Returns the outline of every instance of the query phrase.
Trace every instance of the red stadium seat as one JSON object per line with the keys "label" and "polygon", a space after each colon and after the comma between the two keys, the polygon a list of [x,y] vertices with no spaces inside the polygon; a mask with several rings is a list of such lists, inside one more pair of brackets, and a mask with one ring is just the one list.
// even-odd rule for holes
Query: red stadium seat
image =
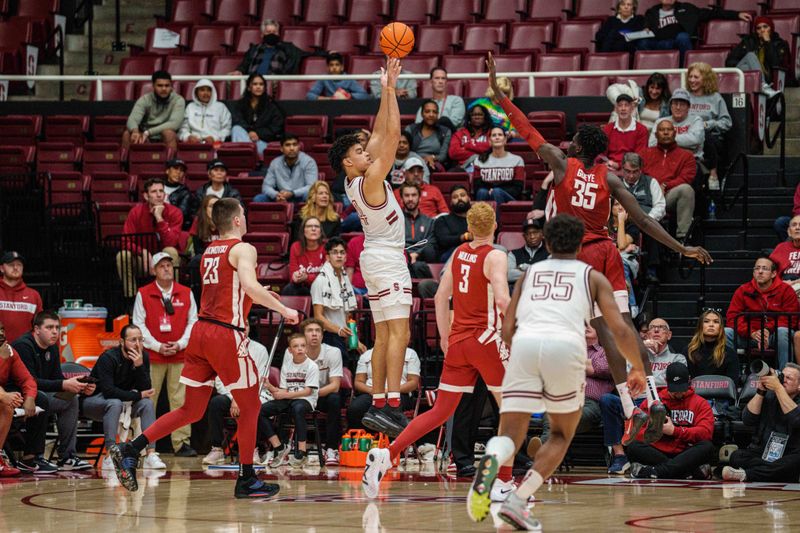
{"label": "red stadium seat", "polygon": [[[463,95],[466,98],[477,98],[485,96],[488,88],[488,80],[483,78],[475,79],[464,80],[465,84]],[[514,94],[517,95],[517,79],[512,79],[512,86],[514,89]],[[526,83],[527,83],[527,80],[522,80]]]}
{"label": "red stadium seat", "polygon": [[257,20],[257,0],[217,0],[214,22],[222,24],[241,25],[254,24]]}
{"label": "red stadium seat", "polygon": [[776,32],[790,44],[790,50],[795,50],[791,46],[792,42],[796,41],[797,37],[792,35],[800,32],[800,8],[797,13],[792,14],[772,15],[771,17],[774,23]]}
{"label": "red stadium seat", "polygon": [[23,72],[22,57],[22,48],[24,44],[31,41],[31,24],[26,20],[15,17],[7,21],[0,22],[0,73],[15,74]]}
{"label": "red stadium seat", "polygon": [[430,22],[430,19],[436,15],[436,0],[404,0],[393,2],[394,6],[394,10],[391,19],[401,21],[405,23],[425,23]]}
{"label": "red stadium seat", "polygon": [[778,13],[796,13],[800,10],[795,0],[768,0],[769,4],[768,12],[771,16]]}
{"label": "red stadium seat", "polygon": [[125,154],[119,143],[120,136],[115,138],[115,142],[88,142],[84,144],[83,151],[83,169],[84,173],[89,174],[96,172],[118,172],[122,171],[122,164]]}
{"label": "red stadium seat", "polygon": [[284,127],[285,131],[293,133],[298,136],[304,145],[309,146],[323,142],[328,130],[328,115],[293,115],[286,118]]}
{"label": "red stadium seat", "polygon": [[172,75],[205,75],[208,70],[209,58],[202,56],[169,56],[164,63],[164,68]]}
{"label": "red stadium seat", "polygon": [[2,140],[2,145],[36,145],[36,138],[40,135],[42,126],[42,115],[7,115],[5,116],[0,116],[0,129],[3,133]]}
{"label": "red stadium seat", "polygon": [[[718,77],[719,93],[730,93],[739,92],[738,85],[738,75],[733,73],[719,73]],[[759,92],[761,87],[761,76],[759,71],[749,71],[744,73],[745,77],[745,92],[750,93]]]}
{"label": "red stadium seat", "polygon": [[283,232],[289,227],[292,221],[294,204],[285,202],[276,202],[258,203],[254,202],[249,204],[247,216],[248,231],[257,232]]}
{"label": "red stadium seat", "polygon": [[562,111],[540,111],[536,112],[528,112],[527,117],[530,122],[548,142],[556,145],[565,140],[566,134],[566,114]]}
{"label": "red stadium seat", "polygon": [[108,202],[119,203],[123,203],[131,201],[132,187],[132,181],[129,175],[123,172],[93,172],[89,184],[89,194],[92,202],[106,203]]}
{"label": "red stadium seat", "polygon": [[76,171],[80,169],[82,157],[82,149],[71,142],[40,142],[37,146],[36,168],[37,172],[60,171]]}
{"label": "red stadium seat", "polygon": [[[464,88],[464,80],[448,80],[446,83],[446,90],[447,94],[462,96]],[[421,98],[432,98],[432,89],[430,83],[422,83]]]}
{"label": "red stadium seat", "polygon": [[291,24],[301,16],[301,10],[302,4],[301,0],[263,0],[261,4],[261,9],[258,21],[271,20],[277,21],[283,26]]}
{"label": "red stadium seat", "polygon": [[581,71],[581,54],[577,52],[573,53],[563,53],[543,54],[538,56],[536,70],[538,72],[571,71]]}
{"label": "red stadium seat", "polygon": [[655,71],[665,69],[673,69],[680,68],[680,58],[678,50],[641,50],[634,53],[633,70],[651,70]]}
{"label": "red stadium seat", "polygon": [[177,0],[173,3],[172,10],[172,14],[170,18],[170,22],[191,25],[197,25],[204,24],[210,21],[212,15],[206,2],[193,0]]}
{"label": "red stadium seat", "polygon": [[162,57],[153,55],[139,55],[137,56],[122,58],[120,62],[119,75],[150,75],[157,70],[160,70],[162,66]]}
{"label": "red stadium seat", "polygon": [[566,78],[564,86],[564,91],[563,96],[604,96],[609,84],[608,77],[604,76],[590,77],[571,76]]}
{"label": "red stadium seat", "polygon": [[67,203],[77,203],[86,200],[86,184],[88,181],[87,177],[76,171],[51,171],[45,181],[47,193],[47,201],[48,205]]}
{"label": "red stadium seat", "polygon": [[518,21],[527,17],[527,0],[517,0],[512,4],[507,0],[484,0],[483,20],[488,22],[509,21]]}
{"label": "red stadium seat", "polygon": [[235,26],[195,26],[192,31],[188,53],[194,55],[203,55],[226,54],[232,51],[234,42],[235,30]]}
{"label": "red stadium seat", "polygon": [[503,231],[498,234],[497,240],[497,244],[503,246],[509,251],[517,249],[525,246],[525,239],[523,234],[519,231]]}
{"label": "red stadium seat", "polygon": [[[721,6],[723,9],[735,11],[745,11],[754,14],[758,14],[765,3],[761,0],[721,0]],[[796,9],[800,10],[800,6]]]}
{"label": "red stadium seat", "polygon": [[[207,171],[201,173],[195,172],[196,173],[188,172],[186,173],[184,182],[187,187],[192,191],[196,191],[199,189],[209,181]],[[145,179],[150,176],[142,176],[141,179]],[[142,184],[141,182],[138,187],[141,188]]]}
{"label": "red stadium seat", "polygon": [[[180,47],[188,47],[189,43],[190,27],[185,25],[180,25],[168,24],[162,27],[152,27],[147,30],[144,47],[140,47],[136,45],[128,44],[131,49],[133,54],[143,52],[149,54],[168,55],[178,53]],[[157,30],[167,30],[179,34],[178,46],[167,48],[155,47],[155,34]]]}
{"label": "red stadium seat", "polygon": [[124,224],[129,212],[136,204],[132,202],[102,202],[97,204],[97,208],[98,222],[100,237],[104,238],[110,235],[118,235],[123,233]]}
{"label": "red stadium seat", "polygon": [[[233,53],[238,54],[245,54],[249,49],[252,44],[260,43],[262,39],[262,29],[258,26],[244,26],[238,28],[237,34],[234,42]],[[212,57],[212,62],[218,58],[216,57]]]}
{"label": "red stadium seat", "polygon": [[280,81],[277,88],[276,99],[279,100],[305,100],[308,92],[311,89],[312,83],[305,81]]}
{"label": "red stadium seat", "polygon": [[524,97],[532,96],[543,97],[547,96],[552,97],[558,96],[559,88],[558,78],[534,78],[534,87],[535,93],[533,96],[530,92],[529,83],[527,79],[519,79],[517,84],[518,90],[517,96]]}
{"label": "red stadium seat", "polygon": [[188,143],[178,143],[177,158],[183,160],[186,164],[186,173],[207,174],[207,167],[209,162],[214,159],[214,150],[213,146],[208,144]]}
{"label": "red stadium seat", "polygon": [[[354,74],[369,74],[378,70],[385,65],[385,60],[383,56],[351,56],[349,59],[349,67],[348,72]],[[403,73],[408,70],[406,62],[406,58],[403,61]]]}
{"label": "red stadium seat", "polygon": [[324,33],[324,26],[307,27],[299,26],[292,26],[283,28],[282,33],[282,37],[284,41],[293,43],[297,47],[305,50],[309,50],[318,48],[322,48]]}
{"label": "red stadium seat", "polygon": [[572,8],[572,0],[531,0],[528,19],[533,20],[554,20],[556,21],[565,19],[565,11]]}
{"label": "red stadium seat", "polygon": [[[439,60],[438,56],[426,55],[419,55],[413,54],[402,59],[403,69],[416,73],[424,74],[429,72],[434,68],[439,65]],[[422,86],[426,85],[427,83],[423,81]]]}
{"label": "red stadium seat", "polygon": [[630,60],[630,55],[626,52],[616,52],[614,53],[591,53],[586,56],[585,70],[624,70],[629,68]]}
{"label": "red stadium seat", "polygon": [[345,11],[345,0],[305,0],[303,15],[301,20],[303,24],[320,25],[327,25],[340,23],[344,19]]}
{"label": "red stadium seat", "polygon": [[446,55],[442,56],[442,66],[446,69],[448,73],[468,73],[483,72],[486,70],[485,65],[485,55],[477,55],[460,54],[456,55]]}
{"label": "red stadium seat", "polygon": [[311,56],[303,59],[301,67],[301,74],[328,74],[326,58],[317,56]]}
{"label": "red stadium seat", "polygon": [[576,128],[584,124],[595,125],[601,127],[609,122],[610,112],[584,112],[576,114]]}
{"label": "red stadium seat", "polygon": [[546,51],[547,47],[545,43],[553,42],[554,36],[554,26],[552,22],[541,22],[524,22],[511,24],[507,50],[514,52],[537,51],[542,52]]}
{"label": "red stadium seat", "polygon": [[327,28],[327,34],[324,46],[325,50],[334,50],[344,55],[365,52],[368,44],[368,26],[364,25],[358,26],[335,26]]}
{"label": "red stadium seat", "polygon": [[589,19],[604,20],[615,13],[615,7],[616,1],[602,0],[576,0],[575,14],[574,19]]}
{"label": "red stadium seat", "polygon": [[374,115],[340,115],[333,118],[332,128],[334,133],[338,130],[343,129],[366,129],[371,131],[374,123]]}
{"label": "red stadium seat", "polygon": [[229,175],[235,175],[241,172],[248,172],[254,170],[258,164],[259,159],[255,144],[249,142],[245,143],[223,143],[217,150],[217,157],[227,164]]}
{"label": "red stadium seat", "polygon": [[[224,75],[234,71],[242,61],[244,55],[233,55],[229,56],[212,56],[208,71],[208,75]],[[233,84],[236,85],[235,81]]]}
{"label": "red stadium seat", "polygon": [[[231,176],[229,180],[232,186],[239,190],[242,197],[247,205],[251,202],[255,195],[261,193],[263,181],[263,176],[250,176],[243,172],[237,176]],[[286,231],[285,227],[279,231]]]}
{"label": "red stadium seat", "polygon": [[490,49],[499,50],[505,47],[506,41],[506,24],[502,23],[488,24],[485,23],[481,24],[465,24],[461,49],[465,52],[484,52]]}
{"label": "red stadium seat", "polygon": [[460,38],[460,25],[430,25],[421,27],[415,36],[416,37],[415,52],[420,53],[443,54],[450,53],[455,45],[459,44]]}
{"label": "red stadium seat", "polygon": [[430,177],[430,184],[438,187],[445,196],[449,196],[451,188],[455,185],[464,185],[471,190],[471,179],[470,175],[464,172],[433,172]]}
{"label": "red stadium seat", "polygon": [[715,68],[720,68],[725,67],[725,62],[728,54],[730,53],[730,49],[726,48],[721,48],[717,49],[712,49],[690,50],[685,53],[684,64],[687,66],[696,62],[703,62],[708,64]]}
{"label": "red stadium seat", "polygon": [[131,144],[128,155],[129,170],[130,174],[138,174],[150,172],[157,173],[163,176],[166,161],[171,157],[170,150],[164,145],[160,143],[149,143],[145,144]]}
{"label": "red stadium seat", "polygon": [[496,67],[498,73],[511,72],[527,72],[532,70],[533,62],[533,56],[529,54],[524,55],[500,55],[494,56]]}
{"label": "red stadium seat", "polygon": [[705,37],[700,47],[702,48],[731,47],[737,45],[740,41],[740,35],[750,33],[750,23],[742,20],[711,20],[706,27],[705,32]]}
{"label": "red stadium seat", "polygon": [[95,142],[108,142],[119,143],[123,133],[125,131],[128,117],[119,115],[103,115],[94,117],[92,125],[92,137]]}
{"label": "red stadium seat", "polygon": [[46,118],[44,129],[44,136],[47,141],[62,141],[70,142],[77,145],[82,145],[85,141],[89,131],[90,119],[89,115],[51,115]]}
{"label": "red stadium seat", "polygon": [[569,21],[558,24],[555,44],[555,48],[561,50],[584,50],[590,52],[595,52],[594,37],[601,25],[601,21],[593,20],[585,21]]}
{"label": "red stadium seat", "polygon": [[26,174],[33,170],[34,166],[36,147],[33,145],[20,146],[0,145],[0,168],[2,168],[4,174]]}
{"label": "red stadium seat", "polygon": [[480,14],[481,8],[481,4],[480,0],[438,0],[439,7],[436,18],[437,22],[446,23],[466,23],[475,21]]}
{"label": "red stadium seat", "polygon": [[350,24],[378,24],[388,19],[390,4],[389,0],[350,0],[347,15],[346,22]]}
{"label": "red stadium seat", "polygon": [[[134,100],[135,81],[102,81],[102,101],[111,101]],[[90,82],[90,101],[99,101],[97,90],[96,82]]]}
{"label": "red stadium seat", "polygon": [[248,232],[244,239],[255,247],[257,252],[259,264],[265,264],[279,259],[288,252],[289,238],[289,233],[285,232]]}
{"label": "red stadium seat", "polygon": [[510,152],[515,154],[521,157],[526,165],[534,165],[538,168],[542,167],[541,161],[536,153],[527,143],[521,142],[508,143],[506,148]]}
{"label": "red stadium seat", "polygon": [[501,230],[506,229],[515,230],[521,227],[527,214],[531,209],[531,203],[528,201],[512,201],[504,203],[499,206],[499,226]]}

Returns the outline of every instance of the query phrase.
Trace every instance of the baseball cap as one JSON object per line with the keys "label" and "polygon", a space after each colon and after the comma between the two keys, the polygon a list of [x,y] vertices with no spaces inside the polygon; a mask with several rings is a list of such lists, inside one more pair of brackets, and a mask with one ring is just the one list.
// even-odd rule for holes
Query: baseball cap
{"label": "baseball cap", "polygon": [[151,268],[155,268],[161,260],[167,259],[171,262],[173,261],[172,256],[164,252],[160,252],[153,255],[151,259]]}
{"label": "baseball cap", "polygon": [[24,264],[25,262],[24,257],[15,251],[9,251],[5,253],[0,258],[0,264],[6,264],[18,260]]}
{"label": "baseball cap", "polygon": [[207,170],[209,171],[215,168],[224,168],[226,171],[228,168],[227,166],[222,160],[218,159],[214,159],[208,163]]}
{"label": "baseball cap", "polygon": [[686,392],[689,388],[690,378],[688,368],[685,364],[678,362],[673,362],[666,368],[666,375],[667,387],[669,392]]}
{"label": "baseball cap", "polygon": [[165,165],[165,169],[181,166],[184,170],[188,169],[186,164],[182,159],[178,158],[174,158],[169,160],[168,160]]}
{"label": "baseball cap", "polygon": [[621,101],[634,102],[634,98],[630,95],[626,93],[621,93],[621,94],[617,96],[616,101],[618,103]]}
{"label": "baseball cap", "polygon": [[425,164],[420,158],[414,157],[410,157],[404,162],[401,168],[404,171],[409,170],[417,166],[420,166],[424,168]]}
{"label": "baseball cap", "polygon": [[677,100],[683,100],[687,102],[691,102],[691,98],[689,93],[686,89],[678,88],[673,93],[670,99],[670,102]]}
{"label": "baseball cap", "polygon": [[532,227],[539,230],[543,229],[544,222],[542,217],[538,218],[529,218],[524,221],[522,228],[523,232]]}

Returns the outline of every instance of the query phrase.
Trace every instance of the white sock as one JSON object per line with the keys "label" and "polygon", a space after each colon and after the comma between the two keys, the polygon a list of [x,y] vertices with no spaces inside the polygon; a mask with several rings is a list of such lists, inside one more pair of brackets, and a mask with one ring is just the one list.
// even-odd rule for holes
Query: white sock
{"label": "white sock", "polygon": [[654,376],[651,375],[646,377],[646,389],[647,395],[648,405],[652,405],[657,403],[661,403],[658,393],[656,385]]}
{"label": "white sock", "polygon": [[516,450],[516,446],[511,438],[504,436],[495,436],[488,441],[486,448],[486,454],[493,455],[496,457],[499,465],[505,465],[508,460],[514,457]]}
{"label": "white sock", "polygon": [[626,382],[621,383],[616,385],[616,386],[621,402],[625,418],[628,419],[632,416],[633,412],[635,406],[634,405]]}
{"label": "white sock", "polygon": [[525,501],[527,501],[543,483],[543,478],[537,471],[531,468],[527,473],[521,484],[515,492],[516,495]]}

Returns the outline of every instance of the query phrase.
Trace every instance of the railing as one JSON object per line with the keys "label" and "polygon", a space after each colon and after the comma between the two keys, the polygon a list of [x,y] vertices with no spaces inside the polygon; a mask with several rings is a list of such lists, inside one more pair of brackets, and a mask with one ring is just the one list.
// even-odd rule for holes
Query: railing
{"label": "railing", "polygon": [[[653,70],[597,70],[593,71],[517,72],[498,73],[498,76],[504,76],[515,79],[527,79],[530,97],[536,96],[534,80],[538,78],[565,78],[579,76],[632,76],[653,74]],[[0,79],[12,81],[65,81],[92,82],[96,84],[96,101],[103,100],[103,81],[150,81],[150,76],[140,75],[123,76],[119,75],[90,75],[68,75],[64,76],[42,75],[31,76],[19,75],[2,76]],[[354,74],[332,75],[264,75],[265,81],[306,81],[310,82],[320,80],[355,80],[359,81],[380,79],[380,74]],[[208,79],[212,81],[239,81],[243,92],[247,76],[217,75],[175,75],[173,81],[195,81],[201,79]],[[737,75],[738,85],[738,92],[745,92],[745,75],[739,68],[719,68],[714,70],[719,74],[732,73]],[[448,79],[486,79],[487,73],[448,73]],[[665,74],[681,74],[681,85],[685,85],[686,69],[662,69],[658,72]],[[429,80],[429,74],[413,74],[400,74],[400,79]],[[89,55],[89,70],[93,69],[92,58],[92,50],[90,44]],[[89,22],[90,40],[92,28],[90,17]]]}
{"label": "railing", "polygon": [[[59,70],[59,76],[64,76],[64,61],[65,41],[65,37],[63,29],[61,26],[55,26],[47,36],[45,42],[49,43],[55,37],[57,37],[58,42],[57,46],[53,49],[53,53],[57,54]],[[63,80],[59,82],[59,101],[64,101],[64,82]]]}
{"label": "railing", "polygon": [[[82,0],[75,6],[75,15],[76,23],[80,22],[79,26],[85,22],[88,24],[88,32],[87,39],[88,43],[87,58],[87,65],[86,76],[92,76],[96,75],[93,64],[93,30],[94,4],[92,0]],[[59,77],[64,81],[70,81],[68,75]]]}
{"label": "railing", "polygon": [[111,47],[113,51],[124,51],[126,48],[126,43],[121,40],[121,33],[120,0],[115,0],[115,39],[112,43]]}
{"label": "railing", "polygon": [[[788,353],[787,356],[789,362],[793,362],[794,348],[792,331],[798,329],[798,321],[800,318],[800,312],[743,312],[735,315],[733,322],[733,349],[739,351],[739,337],[737,329],[737,325],[743,320],[747,323],[747,339],[751,339],[752,330],[751,318],[758,318],[758,329],[762,330],[766,329],[770,330],[770,335],[771,339],[775,339],[773,349],[763,345],[753,347],[749,341],[743,349],[744,354],[751,358],[754,350],[760,352],[758,356],[763,356],[763,352],[774,350],[777,356],[778,346],[778,327],[786,327],[788,331],[786,341]],[[782,319],[786,319],[786,326],[780,326],[778,322]],[[768,327],[771,322],[772,326]]]}
{"label": "railing", "polygon": [[[784,93],[780,92],[768,100],[765,115],[765,126],[764,141],[768,149],[773,149],[779,136],[780,142],[779,167],[777,177],[779,186],[787,186],[785,175],[785,134],[786,112],[786,106]],[[774,135],[770,138],[771,115],[777,112],[779,115],[779,123]]]}
{"label": "railing", "polygon": [[740,152],[729,166],[725,176],[730,176],[732,170],[741,160],[742,168],[742,183],[735,193],[733,198],[729,203],[725,199],[725,190],[724,184],[720,193],[720,207],[726,211],[732,208],[741,196],[742,200],[742,206],[741,221],[739,233],[740,243],[742,250],[747,248],[749,210],[749,161],[748,156],[745,152]]}

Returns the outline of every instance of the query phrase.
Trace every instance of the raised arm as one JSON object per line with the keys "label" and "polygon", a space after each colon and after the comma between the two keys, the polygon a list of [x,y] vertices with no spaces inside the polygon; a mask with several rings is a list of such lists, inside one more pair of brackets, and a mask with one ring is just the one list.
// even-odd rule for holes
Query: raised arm
{"label": "raised arm", "polygon": [[676,240],[655,220],[643,211],[635,198],[625,187],[616,175],[609,173],[607,179],[612,194],[620,203],[624,207],[633,223],[645,233],[671,249],[685,256],[693,258],[704,264],[709,264],[713,261],[709,253],[703,247],[684,246]]}
{"label": "raised arm", "polygon": [[399,109],[395,90],[398,77],[401,71],[401,66],[398,58],[387,58],[386,68],[381,68],[381,80],[382,90],[380,104],[371,136],[366,148],[373,162],[366,171],[364,185],[365,191],[368,197],[370,192],[382,194],[385,178],[394,163],[401,130]]}
{"label": "raised arm", "polygon": [[567,159],[565,155],[558,147],[546,142],[539,132],[531,125],[525,114],[514,105],[504,94],[497,85],[496,74],[496,64],[490,51],[486,60],[487,69],[489,73],[489,83],[504,111],[519,134],[537,153],[550,167],[554,171],[556,182],[560,182],[566,169]]}

